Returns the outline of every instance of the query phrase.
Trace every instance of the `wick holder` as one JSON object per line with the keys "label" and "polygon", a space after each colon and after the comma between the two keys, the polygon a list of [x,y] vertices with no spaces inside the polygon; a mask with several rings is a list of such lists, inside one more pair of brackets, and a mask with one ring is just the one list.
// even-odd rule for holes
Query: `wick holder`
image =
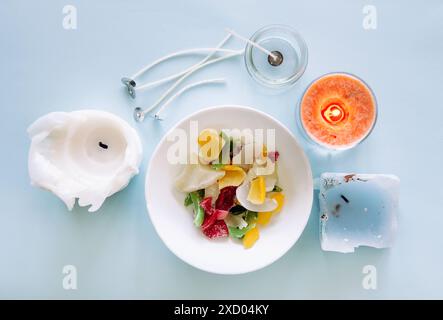
{"label": "wick holder", "polygon": [[125,77],[124,76],[121,80],[121,81],[127,88],[129,95],[133,98],[137,97],[136,96],[135,87],[136,87],[136,83],[133,79]]}

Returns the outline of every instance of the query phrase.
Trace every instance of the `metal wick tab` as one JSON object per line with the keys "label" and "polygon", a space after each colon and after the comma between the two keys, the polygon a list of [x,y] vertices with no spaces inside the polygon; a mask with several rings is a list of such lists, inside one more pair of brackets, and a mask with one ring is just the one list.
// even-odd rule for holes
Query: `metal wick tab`
{"label": "metal wick tab", "polygon": [[268,61],[271,66],[278,66],[282,64],[284,59],[282,53],[278,51],[272,51],[271,53],[274,55],[268,55]]}
{"label": "metal wick tab", "polygon": [[125,77],[124,76],[121,80],[121,81],[127,88],[129,95],[133,98],[137,97],[136,96],[135,87],[136,87],[136,83],[133,79]]}
{"label": "metal wick tab", "polygon": [[136,121],[139,122],[143,122],[143,121],[145,117],[145,113],[143,109],[139,107],[136,107],[134,110],[133,116]]}

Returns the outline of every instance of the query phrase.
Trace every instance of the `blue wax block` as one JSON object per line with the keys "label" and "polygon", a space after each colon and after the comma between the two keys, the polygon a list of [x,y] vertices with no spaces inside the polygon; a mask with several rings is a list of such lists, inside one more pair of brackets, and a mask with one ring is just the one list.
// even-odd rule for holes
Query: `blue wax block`
{"label": "blue wax block", "polygon": [[346,253],[353,252],[358,246],[367,246],[377,248],[386,248],[392,246],[396,232],[397,224],[400,179],[393,175],[371,174],[322,173],[320,180],[320,191],[319,195],[320,211],[320,237],[322,250]]}

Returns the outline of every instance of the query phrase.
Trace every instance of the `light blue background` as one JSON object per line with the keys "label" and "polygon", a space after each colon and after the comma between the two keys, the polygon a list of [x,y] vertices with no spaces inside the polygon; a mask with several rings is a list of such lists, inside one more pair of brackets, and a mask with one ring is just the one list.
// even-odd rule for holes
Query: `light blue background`
{"label": "light blue background", "polygon": [[[0,122],[1,138],[0,177],[0,298],[364,298],[443,298],[443,239],[441,230],[443,189],[442,185],[443,141],[443,1],[412,1],[289,1],[206,1],[202,0],[182,1],[31,1],[3,0],[0,5]],[[285,256],[271,266],[257,272],[239,276],[223,276],[204,273],[182,262],[167,249],[156,234],[145,210],[144,191],[145,170],[154,147],[168,128],[190,113],[206,106],[230,103],[254,106],[281,120],[301,140],[295,121],[296,106],[307,84],[319,75],[333,71],[348,71],[365,79],[375,91],[379,105],[379,120],[371,136],[360,146],[348,152],[328,157],[306,148],[315,175],[325,171],[349,171],[396,174],[402,179],[400,226],[396,246],[390,250],[360,249],[356,254],[323,253],[319,247],[317,209],[315,203],[308,225],[299,241]],[[124,118],[136,127],[144,142],[144,159],[141,172],[126,189],[107,200],[98,213],[91,214],[79,206],[69,213],[62,202],[50,193],[30,186],[27,170],[28,139],[26,129],[36,118],[52,111],[67,111],[90,107],[110,111]],[[119,77],[132,74],[144,65],[163,55],[179,49],[216,45],[224,36],[224,28],[229,26],[245,36],[270,23],[288,24],[299,30],[309,45],[309,66],[298,84],[281,95],[269,95],[249,78],[241,58],[215,65],[193,76],[191,80],[222,76],[228,79],[227,87],[214,86],[197,89],[184,95],[171,106],[168,119],[160,124],[148,119],[142,124],[133,123],[132,112],[134,105],[147,106],[157,98],[161,89],[143,93],[135,102],[129,98],[120,83]],[[70,263],[78,268],[78,291],[65,291],[62,287],[62,267]],[[62,28],[62,7],[71,3],[78,8],[78,30],[67,31]],[[376,265],[378,272],[378,290],[369,291],[362,289],[362,267],[368,264]],[[367,4],[375,5],[378,13],[378,29],[370,31],[362,29],[363,7]],[[153,77],[170,72],[191,61],[183,60],[154,72]],[[233,41],[231,47],[241,47],[242,43]]]}

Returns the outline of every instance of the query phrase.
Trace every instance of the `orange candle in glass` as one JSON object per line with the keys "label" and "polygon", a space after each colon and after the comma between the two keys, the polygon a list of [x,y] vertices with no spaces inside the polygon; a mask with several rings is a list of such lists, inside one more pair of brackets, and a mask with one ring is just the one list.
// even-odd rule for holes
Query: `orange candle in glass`
{"label": "orange candle in glass", "polygon": [[377,107],[375,97],[370,88],[361,80],[353,75],[342,73],[335,73],[325,75],[314,81],[304,93],[300,106],[300,115],[301,125],[308,137],[317,143],[325,147],[340,150],[352,148],[368,136],[375,124],[377,115]]}

